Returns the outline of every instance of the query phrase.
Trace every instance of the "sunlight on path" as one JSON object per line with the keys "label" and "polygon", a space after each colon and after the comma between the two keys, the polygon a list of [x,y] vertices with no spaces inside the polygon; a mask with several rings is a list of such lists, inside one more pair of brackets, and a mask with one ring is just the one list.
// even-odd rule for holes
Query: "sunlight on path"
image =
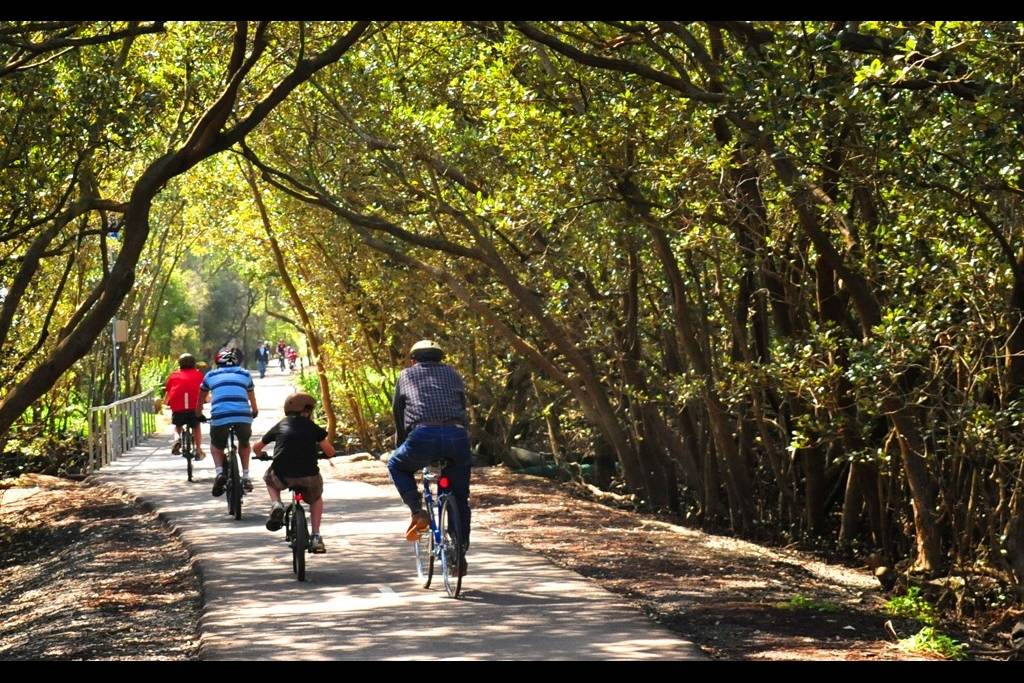
{"label": "sunlight on path", "polygon": [[[697,647],[649,621],[641,612],[582,577],[499,539],[485,528],[476,528],[461,600],[450,600],[437,585],[425,591],[416,579],[411,546],[402,538],[408,513],[392,489],[338,480],[328,467],[323,467],[326,505],[322,532],[328,554],[307,556],[307,582],[296,582],[283,532],[269,533],[264,527],[269,501],[261,480],[267,464],[253,459],[250,472],[257,489],[244,499],[242,521],[228,517],[224,498],[212,498],[213,467],[210,457],[196,465],[196,483],[187,483],[182,458],[170,455],[171,436],[152,438],[97,474],[95,479],[125,488],[154,507],[176,529],[196,559],[202,579],[205,604],[200,626],[202,659],[705,659]],[[252,429],[255,440],[282,418],[284,398],[298,387],[299,376],[271,367],[264,379],[254,378],[259,414]],[[431,636],[442,636],[446,645],[439,649]]]}

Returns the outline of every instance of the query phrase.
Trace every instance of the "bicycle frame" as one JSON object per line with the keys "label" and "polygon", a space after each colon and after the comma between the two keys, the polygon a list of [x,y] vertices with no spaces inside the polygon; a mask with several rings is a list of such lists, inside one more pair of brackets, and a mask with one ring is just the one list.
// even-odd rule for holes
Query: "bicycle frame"
{"label": "bicycle frame", "polygon": [[448,493],[438,493],[435,501],[432,484],[436,486],[442,474],[442,468],[433,465],[423,469],[423,482],[424,502],[429,518],[429,531],[434,538],[434,548],[439,548],[442,541],[441,532],[439,525],[441,507],[444,501],[442,497],[448,497]]}

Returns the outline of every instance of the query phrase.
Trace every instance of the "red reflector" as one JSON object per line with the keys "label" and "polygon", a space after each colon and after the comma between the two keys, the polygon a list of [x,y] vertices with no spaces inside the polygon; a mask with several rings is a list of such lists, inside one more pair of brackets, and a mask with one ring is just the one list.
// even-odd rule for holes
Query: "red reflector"
{"label": "red reflector", "polygon": [[449,479],[446,477],[441,477],[438,482],[441,489],[446,489],[449,487]]}
{"label": "red reflector", "polygon": [[302,494],[300,493],[296,493],[295,498],[296,501],[301,503],[303,500]]}

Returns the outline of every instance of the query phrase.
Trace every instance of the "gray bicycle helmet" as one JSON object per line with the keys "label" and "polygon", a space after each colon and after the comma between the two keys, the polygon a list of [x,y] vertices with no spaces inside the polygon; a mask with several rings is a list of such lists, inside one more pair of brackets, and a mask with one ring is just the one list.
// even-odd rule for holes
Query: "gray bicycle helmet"
{"label": "gray bicycle helmet", "polygon": [[238,359],[233,350],[223,350],[218,353],[215,359],[217,365],[222,367],[227,366],[238,366]]}

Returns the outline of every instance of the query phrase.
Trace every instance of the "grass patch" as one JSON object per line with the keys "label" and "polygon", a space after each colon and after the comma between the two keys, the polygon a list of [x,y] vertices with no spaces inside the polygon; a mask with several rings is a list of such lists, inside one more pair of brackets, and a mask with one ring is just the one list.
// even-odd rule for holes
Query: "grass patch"
{"label": "grass patch", "polygon": [[781,609],[798,610],[809,610],[823,612],[836,612],[840,611],[840,607],[833,603],[815,601],[802,595],[796,595],[787,602],[778,604],[777,608]]}

